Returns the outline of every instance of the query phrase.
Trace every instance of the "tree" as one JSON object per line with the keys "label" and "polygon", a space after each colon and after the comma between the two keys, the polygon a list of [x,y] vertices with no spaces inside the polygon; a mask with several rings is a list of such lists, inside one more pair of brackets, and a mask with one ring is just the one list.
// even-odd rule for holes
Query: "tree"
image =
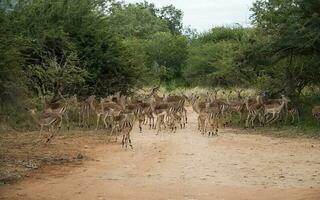
{"label": "tree", "polygon": [[[11,20],[11,14],[5,11],[0,9],[0,67],[0,111],[4,114],[10,114],[10,112],[18,106],[23,106],[20,102],[25,99],[26,92],[26,88],[24,84],[26,80],[26,77],[23,72],[21,65],[24,61],[23,56],[19,50],[22,41],[11,29],[12,26],[15,25]],[[2,120],[0,115],[0,122]]]}
{"label": "tree", "polygon": [[272,93],[284,92],[292,96],[298,96],[306,86],[319,85],[320,81],[318,77],[320,76],[320,56],[319,52],[320,40],[319,36],[320,28],[320,2],[316,0],[305,1],[297,0],[293,0],[289,1],[281,0],[266,1],[259,0],[254,5],[252,9],[253,13],[253,23],[257,26],[257,30],[265,39],[259,48],[264,50],[262,51],[266,58],[265,65],[260,66],[260,70],[262,75],[259,80],[262,80],[260,85],[269,89],[268,85],[273,81],[279,82],[278,87],[274,88]]}
{"label": "tree", "polygon": [[182,11],[174,7],[173,5],[168,5],[170,6],[165,6],[161,8],[160,13],[160,17],[166,21],[168,27],[173,34],[180,34],[182,30],[183,24],[182,26],[182,21],[183,15]]}
{"label": "tree", "polygon": [[184,75],[188,85],[216,86],[235,86],[244,85],[250,82],[251,78],[248,78],[249,73],[252,74],[249,69],[240,65],[237,58],[242,55],[243,47],[247,42],[247,35],[250,29],[221,27],[217,27],[208,32],[199,35],[191,41],[189,52],[189,56],[186,67],[183,68]]}
{"label": "tree", "polygon": [[187,40],[184,36],[178,35],[173,35],[170,33],[163,32],[159,32],[151,36],[150,40],[148,41],[146,45],[148,60],[148,66],[151,66],[152,71],[158,72],[159,77],[161,82],[168,82],[174,80],[172,79],[177,79],[181,78],[181,72],[182,68],[185,64],[188,56],[187,46],[188,44]]}
{"label": "tree", "polygon": [[28,66],[27,74],[30,81],[28,83],[29,87],[34,89],[38,94],[38,96],[42,96],[44,94],[48,94],[52,93],[56,94],[60,92],[68,94],[72,94],[77,93],[77,89],[83,86],[88,75],[88,73],[85,69],[81,68],[80,60],[78,58],[75,54],[70,54],[72,55],[67,56],[64,63],[59,63],[56,58],[48,58],[46,62],[44,62],[40,65],[32,65]]}
{"label": "tree", "polygon": [[[128,65],[127,51],[120,38],[111,25],[109,16],[104,13],[105,2],[100,0],[90,1],[78,1],[74,0],[62,1],[51,1],[38,0],[34,1],[19,1],[14,10],[6,15],[12,17],[11,22],[16,25],[10,30],[15,34],[22,38],[23,42],[18,49],[25,59],[23,65],[26,70],[30,66],[48,66],[47,60],[54,59],[59,63],[66,63],[66,59],[71,55],[78,57],[81,64],[80,67],[90,73],[90,76],[85,76],[86,82],[86,87],[80,87],[77,91],[83,94],[94,93],[98,95],[105,95],[120,88],[120,83],[122,84],[121,89],[125,91],[133,87],[137,77],[129,78],[124,78],[133,71],[136,66]],[[54,91],[49,92],[54,93]]]}
{"label": "tree", "polygon": [[169,30],[165,21],[161,19],[156,15],[156,11],[153,4],[140,4],[119,4],[113,8],[110,17],[111,27],[118,33],[125,38],[126,37],[134,37],[142,39],[147,39],[153,34],[157,32],[165,32],[169,31]]}

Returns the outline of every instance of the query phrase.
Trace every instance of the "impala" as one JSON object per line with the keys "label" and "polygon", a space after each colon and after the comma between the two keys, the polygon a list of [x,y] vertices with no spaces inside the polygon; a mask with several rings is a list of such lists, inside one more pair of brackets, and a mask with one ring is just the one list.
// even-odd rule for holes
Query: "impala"
{"label": "impala", "polygon": [[49,132],[51,131],[51,135],[50,136],[46,141],[46,143],[50,141],[53,137],[55,132],[55,128],[60,125],[61,120],[62,122],[62,117],[59,113],[51,112],[47,112],[37,113],[36,109],[31,109],[30,111],[31,115],[34,120],[40,127],[39,135],[39,139],[41,138],[43,129],[45,127],[47,127]]}

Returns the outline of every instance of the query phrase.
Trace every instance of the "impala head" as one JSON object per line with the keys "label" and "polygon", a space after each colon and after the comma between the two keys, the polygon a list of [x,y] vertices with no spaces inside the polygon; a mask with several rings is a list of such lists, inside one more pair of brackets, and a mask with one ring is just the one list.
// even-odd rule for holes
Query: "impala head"
{"label": "impala head", "polygon": [[187,96],[183,93],[182,92],[182,97],[187,101],[189,102],[189,97]]}
{"label": "impala head", "polygon": [[113,116],[118,116],[122,114],[124,112],[121,110],[116,110],[112,109],[111,112]]}
{"label": "impala head", "polygon": [[200,99],[200,96],[198,95],[194,95],[191,99],[191,103],[192,105],[196,103],[196,101]]}
{"label": "impala head", "polygon": [[116,92],[114,96],[116,97],[120,97],[120,95],[121,91],[117,91],[119,92]]}
{"label": "impala head", "polygon": [[281,95],[282,101],[285,101],[283,102],[287,103],[292,101],[287,97],[285,95]]}
{"label": "impala head", "polygon": [[159,90],[160,86],[156,86],[158,87],[154,87],[151,92],[151,94],[153,94],[157,92]]}
{"label": "impala head", "polygon": [[130,103],[132,102],[132,97],[130,96],[127,97],[127,102]]}
{"label": "impala head", "polygon": [[150,99],[150,103],[156,103],[157,101],[157,99],[153,96],[151,96]]}
{"label": "impala head", "polygon": [[85,101],[86,103],[91,104],[95,101],[96,96],[94,95],[92,95],[88,97]]}
{"label": "impala head", "polygon": [[100,98],[100,103],[103,103],[101,104],[108,102],[108,99],[106,98]]}
{"label": "impala head", "polygon": [[244,100],[245,103],[249,103],[250,98],[249,97],[245,97]]}
{"label": "impala head", "polygon": [[77,95],[75,94],[69,98],[68,101],[69,104],[77,104],[78,102]]}
{"label": "impala head", "polygon": [[186,96],[188,95],[183,94],[183,97],[185,98],[186,102],[187,100],[190,104],[194,96],[194,93],[191,93],[193,94]]}
{"label": "impala head", "polygon": [[105,98],[103,98],[105,102],[112,102],[112,100],[113,96],[111,95],[110,95]]}
{"label": "impala head", "polygon": [[37,113],[37,109],[35,108],[31,109],[29,109],[29,112],[33,115],[35,115]]}

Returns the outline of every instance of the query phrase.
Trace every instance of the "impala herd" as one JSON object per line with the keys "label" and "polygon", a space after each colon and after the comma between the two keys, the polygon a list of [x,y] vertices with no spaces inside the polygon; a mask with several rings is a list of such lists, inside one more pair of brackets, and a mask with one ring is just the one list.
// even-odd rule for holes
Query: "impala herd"
{"label": "impala herd", "polygon": [[[255,97],[241,97],[242,90],[235,91],[237,98],[231,100],[230,98],[232,91],[227,94],[222,92],[225,98],[218,98],[218,89],[206,94],[176,95],[158,95],[158,88],[154,88],[149,94],[130,96],[121,95],[119,92],[114,95],[103,98],[98,101],[95,95],[90,96],[83,101],[79,101],[75,95],[65,99],[62,95],[46,103],[42,112],[37,113],[35,108],[30,110],[31,115],[40,127],[40,132],[39,137],[41,140],[43,128],[46,126],[51,133],[49,137],[45,139],[46,144],[52,139],[56,130],[61,128],[64,121],[69,131],[69,114],[71,109],[77,110],[78,114],[78,123],[79,127],[90,128],[90,120],[92,115],[96,116],[95,130],[98,130],[102,125],[105,129],[110,130],[111,136],[115,136],[117,142],[117,135],[122,135],[122,147],[132,146],[130,134],[136,121],[139,127],[140,132],[142,132],[142,125],[148,125],[149,129],[156,129],[158,134],[163,133],[163,129],[168,129],[175,133],[178,128],[184,129],[188,121],[186,103],[192,106],[193,110],[198,116],[198,129],[201,134],[208,134],[208,136],[218,136],[219,126],[227,126],[232,123],[235,115],[237,115],[239,120],[238,123],[245,122],[245,129],[250,127],[254,128],[257,123],[262,126],[291,117],[292,122],[300,120],[299,110],[291,103],[289,98],[283,95],[278,99],[267,99],[264,93]],[[312,110],[313,117],[320,122],[320,106],[315,106]]]}

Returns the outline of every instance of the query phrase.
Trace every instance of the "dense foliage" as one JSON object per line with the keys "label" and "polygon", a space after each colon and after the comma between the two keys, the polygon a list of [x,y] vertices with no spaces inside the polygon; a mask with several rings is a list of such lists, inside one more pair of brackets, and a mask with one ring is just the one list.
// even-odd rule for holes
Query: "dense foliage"
{"label": "dense foliage", "polygon": [[251,51],[257,51],[262,59],[258,62],[252,60],[248,60],[249,63],[256,64],[260,64],[259,69],[263,74],[259,77],[259,82],[268,89],[274,92],[285,92],[292,95],[300,95],[302,90],[307,86],[319,85],[320,81],[320,36],[320,2],[316,0],[310,0],[306,1],[300,0],[279,0],[265,1],[259,0],[253,6],[252,10],[254,13],[253,18],[253,22],[256,27],[257,34],[259,34],[260,41],[255,44]]}
{"label": "dense foliage", "polygon": [[239,55],[243,53],[244,48],[248,42],[249,33],[252,30],[239,27],[221,27],[219,28],[214,28],[209,32],[201,34],[197,38],[192,40],[190,46],[190,55],[188,58],[186,67],[184,69],[184,75],[188,84],[191,86],[197,86],[197,85],[213,87],[229,86],[244,86],[254,79],[247,74],[251,70],[244,67],[246,66],[241,66],[236,60]]}

